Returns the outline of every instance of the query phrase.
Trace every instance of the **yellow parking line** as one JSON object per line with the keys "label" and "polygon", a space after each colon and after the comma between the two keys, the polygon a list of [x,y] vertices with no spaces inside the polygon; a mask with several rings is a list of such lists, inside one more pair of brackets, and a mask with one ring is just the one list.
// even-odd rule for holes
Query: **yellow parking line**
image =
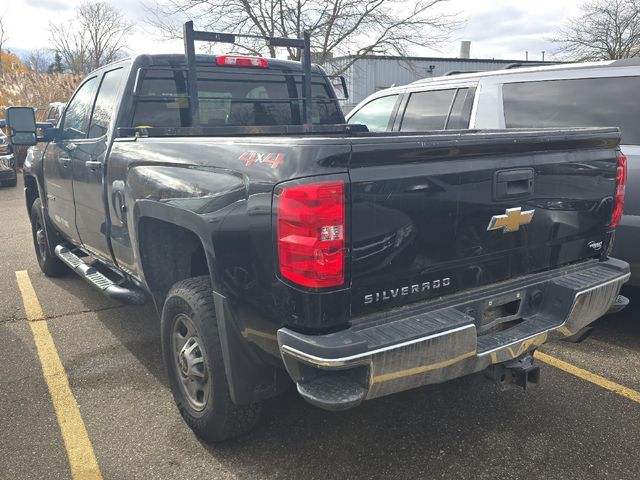
{"label": "yellow parking line", "polygon": [[541,361],[596,385],[629,399],[640,404],[640,392],[634,390],[609,380],[601,376],[575,366],[547,354],[537,351],[535,354],[535,358]]}
{"label": "yellow parking line", "polygon": [[18,285],[22,295],[26,315],[29,322],[46,383],[48,387],[66,450],[73,480],[101,480],[102,476],[85,426],[83,421],[75,398],[70,388],[67,376],[50,333],[41,307],[28,275],[27,271],[17,271],[16,276]]}

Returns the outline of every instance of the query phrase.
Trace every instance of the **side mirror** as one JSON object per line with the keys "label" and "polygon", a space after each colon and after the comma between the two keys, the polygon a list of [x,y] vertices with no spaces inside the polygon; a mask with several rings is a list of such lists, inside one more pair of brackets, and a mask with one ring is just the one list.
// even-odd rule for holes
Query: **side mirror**
{"label": "side mirror", "polygon": [[31,146],[36,145],[37,141],[35,114],[34,109],[30,107],[10,107],[6,109],[7,117],[6,121],[11,144],[16,145]]}

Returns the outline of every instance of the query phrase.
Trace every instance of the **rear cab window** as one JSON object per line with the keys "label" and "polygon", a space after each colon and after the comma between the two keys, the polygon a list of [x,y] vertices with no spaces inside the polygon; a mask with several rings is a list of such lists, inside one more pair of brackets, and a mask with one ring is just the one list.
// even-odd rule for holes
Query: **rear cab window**
{"label": "rear cab window", "polygon": [[[228,68],[217,68],[198,69],[198,92],[200,127],[292,125],[301,124],[302,94],[302,79],[300,75],[290,75],[285,71],[273,68],[266,71],[257,71],[234,67]],[[132,126],[137,127],[189,127],[191,119],[187,89],[186,72],[182,69],[166,67],[160,68],[147,67],[140,70]],[[312,78],[312,124],[337,124],[343,122],[338,103],[329,84],[322,75],[314,74]]]}
{"label": "rear cab window", "polygon": [[628,145],[640,145],[640,123],[638,119],[637,97],[640,90],[640,77],[616,77],[550,80],[530,82],[506,83],[502,88],[505,123],[506,128],[538,128],[591,127],[619,127],[622,132],[622,143]]}

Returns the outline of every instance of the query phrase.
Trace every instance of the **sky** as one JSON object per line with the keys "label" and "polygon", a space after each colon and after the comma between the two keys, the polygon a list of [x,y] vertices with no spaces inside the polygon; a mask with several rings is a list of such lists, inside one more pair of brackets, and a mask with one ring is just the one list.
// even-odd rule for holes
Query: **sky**
{"label": "sky", "polygon": [[[457,57],[459,52],[459,40],[471,40],[471,57],[476,58],[489,58],[521,60],[525,59],[525,51],[529,52],[529,60],[540,60],[542,50],[546,51],[546,60],[551,58],[558,47],[549,40],[566,19],[576,14],[581,0],[538,0],[534,1],[519,0],[450,0],[448,9],[452,12],[459,12],[464,25],[452,34],[451,41],[435,50],[416,48],[415,55]],[[0,15],[4,14],[4,26],[8,37],[7,47],[19,53],[48,46],[49,40],[48,26],[50,21],[61,21],[72,17],[74,9],[81,0],[12,0],[8,2],[0,2]],[[139,25],[129,43],[131,53],[159,53],[182,52],[181,41],[162,41],[143,24],[146,14],[143,0],[109,0],[109,3],[123,11],[127,17]]]}

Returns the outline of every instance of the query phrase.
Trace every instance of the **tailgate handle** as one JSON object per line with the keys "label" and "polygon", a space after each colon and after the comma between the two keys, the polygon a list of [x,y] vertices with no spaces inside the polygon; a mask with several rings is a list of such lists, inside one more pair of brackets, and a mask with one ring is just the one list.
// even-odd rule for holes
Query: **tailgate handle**
{"label": "tailgate handle", "polygon": [[494,196],[496,200],[532,195],[534,188],[534,171],[531,167],[525,169],[520,169],[504,170],[496,172],[494,178]]}

